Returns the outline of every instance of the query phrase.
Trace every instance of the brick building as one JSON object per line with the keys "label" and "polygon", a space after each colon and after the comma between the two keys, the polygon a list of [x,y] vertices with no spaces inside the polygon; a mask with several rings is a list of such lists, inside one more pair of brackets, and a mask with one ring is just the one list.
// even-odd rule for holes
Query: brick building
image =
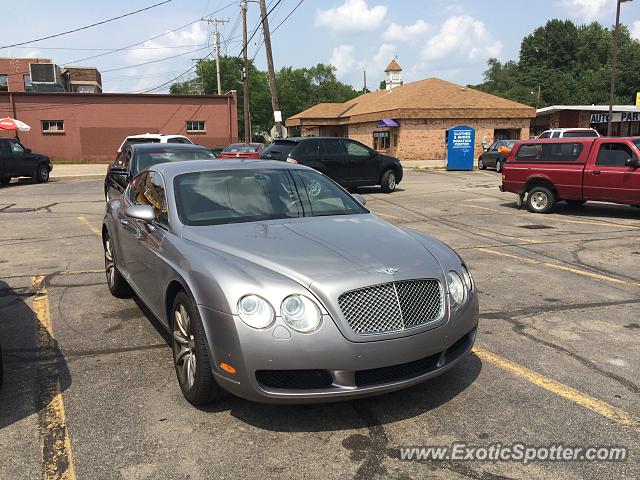
{"label": "brick building", "polygon": [[[548,129],[555,128],[595,128],[602,136],[607,134],[608,115],[609,105],[555,105],[538,109],[536,118],[532,122],[532,133],[538,134]],[[629,105],[613,106],[612,131],[613,136],[635,136],[640,135],[640,107]]]}
{"label": "brick building", "polygon": [[387,69],[387,89],[364,94],[348,102],[319,104],[295,115],[286,120],[286,127],[300,128],[300,134],[307,136],[343,136],[357,140],[371,147],[404,160],[422,160],[445,159],[445,133],[447,129],[459,125],[468,125],[476,129],[476,154],[481,151],[484,135],[490,143],[495,139],[525,139],[529,137],[530,121],[536,116],[534,108],[466,87],[435,78],[403,84],[400,75],[401,69],[394,59]]}
{"label": "brick building", "polygon": [[[236,92],[221,96],[213,95],[198,96],[192,95],[93,93],[66,93],[0,92],[0,118],[7,117],[17,118],[31,126],[31,132],[21,132],[19,136],[23,143],[34,151],[49,155],[53,160],[60,159],[75,161],[85,160],[102,161],[112,161],[116,151],[125,137],[129,135],[147,133],[185,134],[195,143],[211,147],[224,146],[237,140],[237,121]],[[0,131],[0,136],[14,136],[14,132]]]}

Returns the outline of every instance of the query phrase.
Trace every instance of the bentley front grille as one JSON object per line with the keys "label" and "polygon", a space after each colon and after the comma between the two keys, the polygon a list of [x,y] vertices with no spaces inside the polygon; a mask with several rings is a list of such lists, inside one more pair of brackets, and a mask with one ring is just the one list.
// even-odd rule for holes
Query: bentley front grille
{"label": "bentley front grille", "polygon": [[423,279],[393,282],[354,290],[340,295],[338,302],[343,314],[352,330],[357,334],[363,335],[396,332],[424,325],[438,320],[444,315],[444,296],[441,284],[438,280],[430,279]]}

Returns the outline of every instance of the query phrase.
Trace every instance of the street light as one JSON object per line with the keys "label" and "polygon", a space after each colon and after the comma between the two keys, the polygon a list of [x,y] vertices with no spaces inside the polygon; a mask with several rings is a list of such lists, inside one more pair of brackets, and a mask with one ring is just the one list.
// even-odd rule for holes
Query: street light
{"label": "street light", "polygon": [[612,125],[613,107],[615,92],[616,70],[618,43],[619,43],[620,17],[621,3],[632,1],[633,0],[617,0],[616,22],[613,43],[611,63],[611,84],[610,91],[609,110],[607,130],[607,136],[612,136]]}

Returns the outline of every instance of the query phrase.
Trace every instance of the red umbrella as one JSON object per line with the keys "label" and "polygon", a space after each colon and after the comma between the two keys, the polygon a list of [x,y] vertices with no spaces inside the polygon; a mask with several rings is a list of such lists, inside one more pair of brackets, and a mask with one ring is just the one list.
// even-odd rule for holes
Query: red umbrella
{"label": "red umbrella", "polygon": [[9,118],[2,118],[0,121],[0,130],[13,130],[26,132],[30,131],[31,127],[23,122],[15,119]]}

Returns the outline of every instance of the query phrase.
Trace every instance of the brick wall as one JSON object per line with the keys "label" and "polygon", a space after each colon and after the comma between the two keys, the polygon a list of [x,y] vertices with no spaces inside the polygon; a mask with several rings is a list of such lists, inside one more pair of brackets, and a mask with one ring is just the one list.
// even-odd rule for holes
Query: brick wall
{"label": "brick wall", "polygon": [[8,75],[8,84],[9,92],[25,92],[24,75],[30,75],[30,69],[29,65],[32,63],[51,63],[51,59],[39,58],[0,58],[0,74],[4,74]]}
{"label": "brick wall", "polygon": [[[490,145],[493,141],[495,129],[520,129],[520,139],[529,139],[530,125],[530,119],[483,119],[479,120],[459,119],[418,119],[414,120],[406,119],[400,119],[399,140],[397,148],[393,154],[401,160],[443,160],[445,155],[445,148],[444,139],[446,130],[457,125],[468,125],[476,129],[475,140],[475,157],[479,156],[482,151],[482,139],[486,135]],[[373,138],[372,133],[376,129],[376,122],[365,123],[349,125],[349,138],[359,141],[373,148]]]}
{"label": "brick wall", "polygon": [[[112,161],[116,151],[126,136],[144,133],[184,134],[195,143],[211,147],[222,147],[237,140],[236,96],[154,95],[46,93],[13,93],[17,118],[31,126],[31,131],[19,134],[24,145],[36,152],[47,154],[53,159]],[[64,132],[42,132],[42,120],[64,120]],[[186,133],[186,120],[205,120],[206,133]],[[9,93],[0,93],[0,117],[12,116]],[[0,136],[14,137],[14,132],[0,131]]]}

